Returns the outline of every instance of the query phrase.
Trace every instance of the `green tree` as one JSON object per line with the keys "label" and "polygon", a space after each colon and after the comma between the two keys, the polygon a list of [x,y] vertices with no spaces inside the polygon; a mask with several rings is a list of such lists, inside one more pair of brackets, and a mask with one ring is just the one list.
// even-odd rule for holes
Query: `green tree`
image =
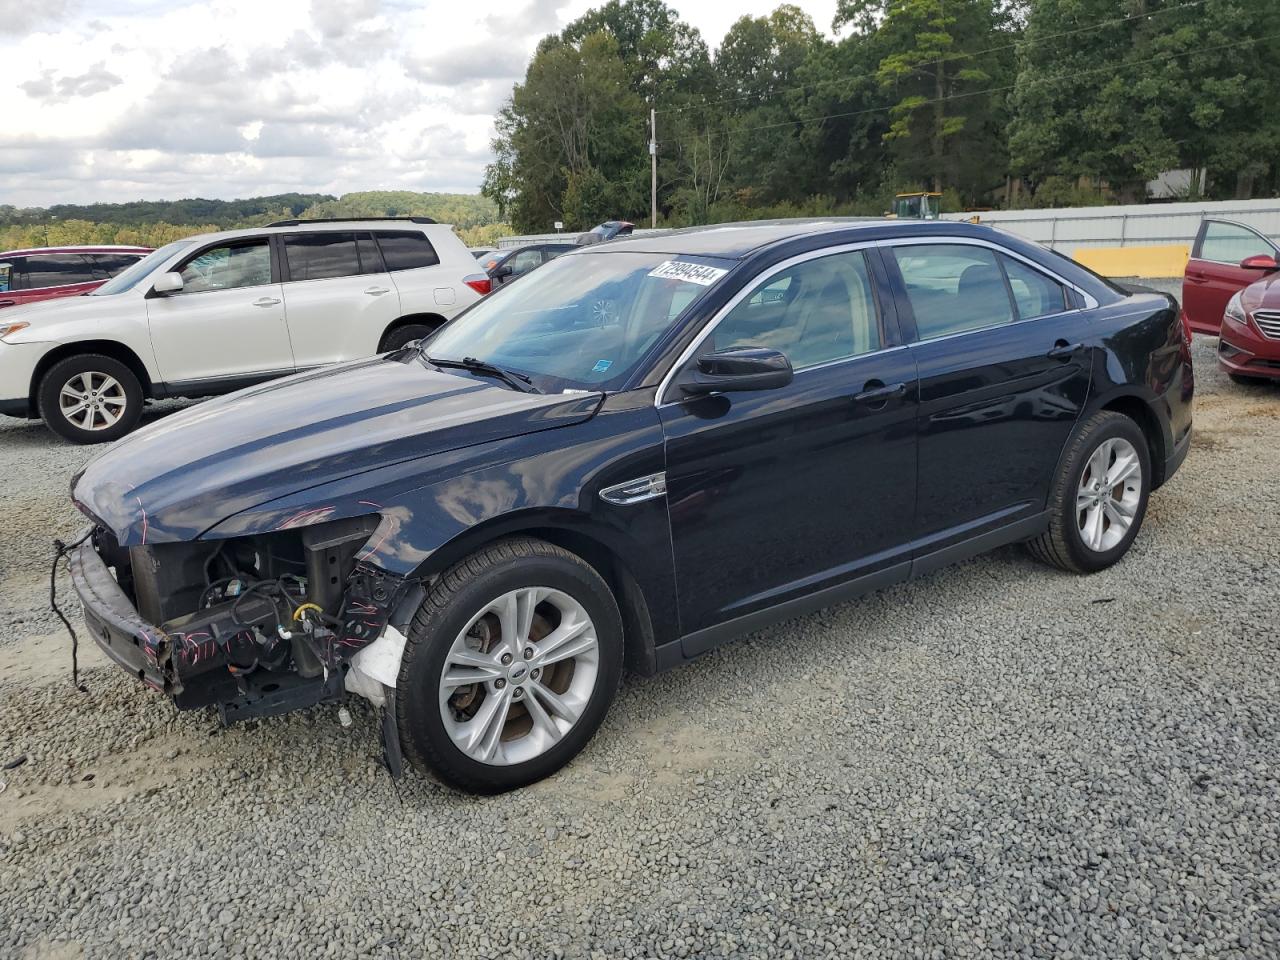
{"label": "green tree", "polygon": [[[835,26],[850,26],[877,51],[876,77],[883,93],[893,98],[888,110],[892,121],[882,137],[889,144],[898,175],[940,191],[949,186],[960,186],[972,191],[974,185],[963,182],[969,172],[959,160],[963,146],[999,138],[1004,100],[998,90],[1008,76],[1013,58],[1009,49],[1017,24],[1008,5],[1000,0],[839,0]],[[978,169],[990,170],[994,158],[986,152]]]}

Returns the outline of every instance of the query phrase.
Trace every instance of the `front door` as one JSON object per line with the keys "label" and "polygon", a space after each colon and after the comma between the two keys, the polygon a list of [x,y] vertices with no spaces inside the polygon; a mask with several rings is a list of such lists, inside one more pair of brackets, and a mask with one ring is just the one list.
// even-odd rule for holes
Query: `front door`
{"label": "front door", "polygon": [[886,264],[895,287],[905,332],[915,331],[911,349],[919,374],[919,484],[915,534],[918,558],[1043,512],[1051,473],[1086,400],[1090,383],[1089,315],[1079,295],[1034,265],[989,245],[932,242],[895,244],[884,249]]}
{"label": "front door", "polygon": [[223,242],[191,255],[175,269],[184,278],[181,292],[146,297],[149,330],[160,374],[167,384],[215,388],[218,381],[258,380],[293,372],[294,362],[284,312],[281,285],[273,275],[269,241],[265,237]]}
{"label": "front door", "polygon": [[667,493],[679,594],[681,631],[688,635],[868,574],[904,577],[916,502],[915,363],[900,342],[891,309],[883,309],[874,276],[881,268],[861,248],[837,253],[814,254],[782,266],[745,291],[696,349],[693,356],[740,346],[771,347],[787,355],[795,370],[793,383],[780,389],[689,397],[666,393],[660,411],[666,441]]}
{"label": "front door", "polygon": [[1207,219],[1201,223],[1184,275],[1183,308],[1189,325],[1193,331],[1218,335],[1226,305],[1234,294],[1264,276],[1260,270],[1243,268],[1239,265],[1245,258],[1256,255],[1280,256],[1275,244],[1249,226],[1225,220]]}

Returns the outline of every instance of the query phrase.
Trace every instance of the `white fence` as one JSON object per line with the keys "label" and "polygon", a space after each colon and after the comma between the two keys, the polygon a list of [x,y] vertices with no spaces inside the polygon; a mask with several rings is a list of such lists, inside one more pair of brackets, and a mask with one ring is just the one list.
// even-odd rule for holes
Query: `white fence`
{"label": "white fence", "polygon": [[[1075,249],[1086,247],[1120,247],[1191,243],[1203,217],[1219,217],[1244,223],[1272,238],[1280,236],[1280,197],[1255,200],[1185,203],[1162,203],[1119,206],[982,212],[977,215],[982,223],[996,226],[1071,255]],[[537,242],[574,240],[578,233],[553,233],[500,238],[497,246],[507,248]],[[973,214],[947,214],[943,219],[966,219]],[[637,228],[635,236],[653,231]]]}

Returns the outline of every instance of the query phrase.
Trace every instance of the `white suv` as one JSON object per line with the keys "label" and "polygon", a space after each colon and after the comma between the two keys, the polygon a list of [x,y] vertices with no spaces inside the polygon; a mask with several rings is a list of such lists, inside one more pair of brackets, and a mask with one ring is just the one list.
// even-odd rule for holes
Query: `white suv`
{"label": "white suv", "polygon": [[194,397],[223,393],[291,373],[394,349],[424,336],[488,292],[490,280],[450,227],[421,217],[370,220],[287,220],[263,228],[204,234],[167,244],[85,296],[7,308],[0,317],[0,415],[43,418],[51,429],[72,441],[93,443],[116,439],[137,425],[145,398]]}

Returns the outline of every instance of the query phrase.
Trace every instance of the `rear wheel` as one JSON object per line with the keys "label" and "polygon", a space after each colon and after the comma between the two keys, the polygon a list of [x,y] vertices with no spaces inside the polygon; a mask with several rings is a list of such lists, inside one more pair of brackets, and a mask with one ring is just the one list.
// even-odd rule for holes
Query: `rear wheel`
{"label": "rear wheel", "polygon": [[381,352],[388,352],[399,349],[414,341],[419,340],[433,333],[433,328],[424,324],[407,324],[393,330],[384,337]]}
{"label": "rear wheel", "polygon": [[67,439],[77,443],[96,443],[113,441],[133,429],[141,418],[144,393],[137,377],[126,365],[105,355],[85,354],[66,358],[56,363],[46,372],[39,385],[37,398],[40,415],[50,429]]}
{"label": "rear wheel", "polygon": [[1134,421],[1119,413],[1104,411],[1090,418],[1078,428],[1063,457],[1050,496],[1050,529],[1027,544],[1032,554],[1044,562],[1072,572],[1085,573],[1096,572],[1114,564],[1128,551],[1145,517],[1152,476],[1150,454],[1145,435]]}
{"label": "rear wheel", "polygon": [[497,793],[537,781],[560,769],[583,748],[603,720],[621,678],[623,646],[621,621],[615,600],[601,576],[578,556],[540,540],[521,538],[493,543],[449,570],[434,583],[411,625],[397,685],[397,718],[402,747],[412,763],[458,789],[479,793]]}

